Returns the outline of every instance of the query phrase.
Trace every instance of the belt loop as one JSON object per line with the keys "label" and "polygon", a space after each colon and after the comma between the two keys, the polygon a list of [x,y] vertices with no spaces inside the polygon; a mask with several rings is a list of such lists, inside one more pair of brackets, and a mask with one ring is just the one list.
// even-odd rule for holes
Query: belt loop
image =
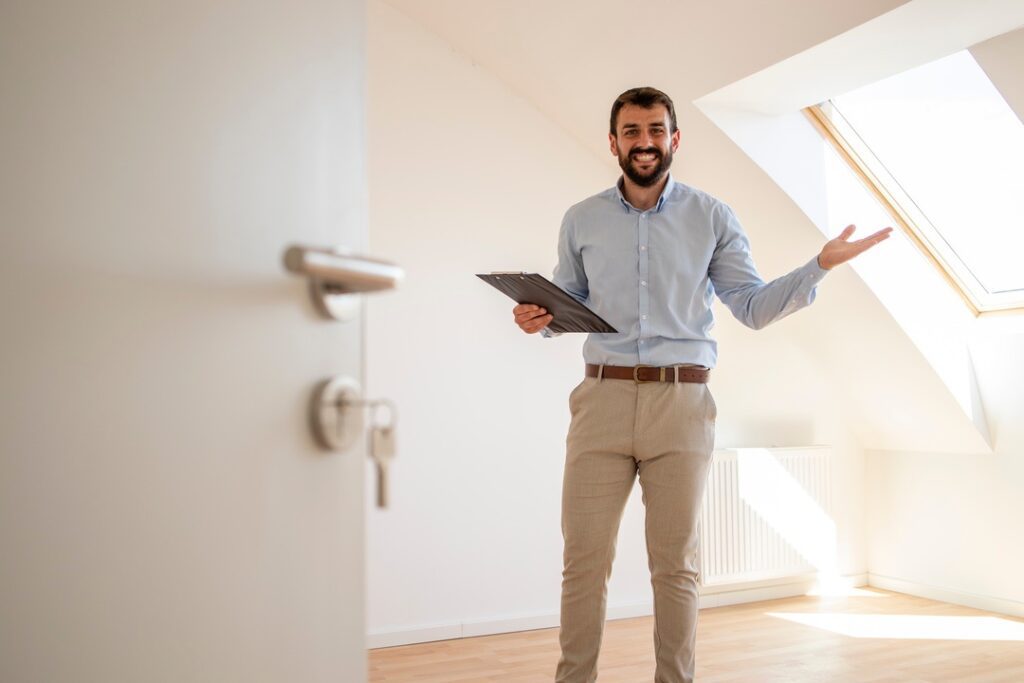
{"label": "belt loop", "polygon": [[597,378],[599,383],[602,381],[603,377],[603,372],[604,364],[600,364],[599,366]]}
{"label": "belt loop", "polygon": [[674,369],[674,383],[677,384],[679,383],[679,366],[675,365],[673,369]]}

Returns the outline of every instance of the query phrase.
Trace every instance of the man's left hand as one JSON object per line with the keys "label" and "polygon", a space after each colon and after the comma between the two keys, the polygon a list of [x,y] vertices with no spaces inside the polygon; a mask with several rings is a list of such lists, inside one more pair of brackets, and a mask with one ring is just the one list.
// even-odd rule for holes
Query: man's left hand
{"label": "man's left hand", "polygon": [[887,227],[867,237],[851,242],[847,240],[856,229],[855,225],[848,225],[839,236],[827,242],[818,256],[818,263],[821,268],[829,270],[857,256],[877,244],[888,238],[892,231],[893,227]]}

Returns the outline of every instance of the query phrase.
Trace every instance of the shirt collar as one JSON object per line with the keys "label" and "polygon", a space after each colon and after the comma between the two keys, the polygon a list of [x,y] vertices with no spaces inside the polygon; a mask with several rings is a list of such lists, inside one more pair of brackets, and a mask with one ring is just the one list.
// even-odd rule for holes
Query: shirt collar
{"label": "shirt collar", "polygon": [[[665,187],[658,199],[654,209],[656,213],[661,211],[665,202],[675,183],[671,172],[669,172]],[[627,212],[633,210],[638,210],[625,199],[623,192],[623,178],[621,175],[615,186],[616,192],[620,202]]]}

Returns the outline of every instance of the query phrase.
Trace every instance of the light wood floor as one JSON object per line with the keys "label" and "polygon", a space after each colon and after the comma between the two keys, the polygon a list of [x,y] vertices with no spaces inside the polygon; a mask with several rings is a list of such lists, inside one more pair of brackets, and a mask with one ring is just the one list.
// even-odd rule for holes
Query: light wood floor
{"label": "light wood floor", "polygon": [[[1002,683],[1024,683],[1024,620],[871,588],[857,590],[857,595],[837,597],[802,597],[702,610],[698,621],[697,683]],[[558,657],[558,629],[540,630],[370,650],[370,683],[483,683],[492,681],[550,683]],[[599,665],[599,683],[650,683],[653,679],[652,617],[607,622]]]}

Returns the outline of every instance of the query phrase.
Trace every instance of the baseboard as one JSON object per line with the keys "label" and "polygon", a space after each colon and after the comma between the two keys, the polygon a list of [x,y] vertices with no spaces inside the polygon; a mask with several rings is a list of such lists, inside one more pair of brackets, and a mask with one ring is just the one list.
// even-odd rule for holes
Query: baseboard
{"label": "baseboard", "polygon": [[1024,603],[1007,599],[981,595],[944,588],[869,572],[867,582],[869,586],[929,599],[975,608],[1016,617],[1024,617]]}
{"label": "baseboard", "polygon": [[[475,620],[432,625],[410,629],[399,629],[367,633],[367,648],[374,649],[418,643],[558,627],[560,618],[557,612],[509,616],[504,618]],[[817,588],[819,584],[815,576],[810,575],[801,577],[780,578],[761,582],[703,587],[699,603],[701,609],[805,595]],[[606,619],[613,620],[653,615],[652,600],[642,602],[610,604],[606,612]],[[846,587],[864,586],[867,580],[866,573],[841,577],[840,584]]]}
{"label": "baseboard", "polygon": [[450,640],[464,637],[461,623],[444,624],[427,626],[409,629],[381,631],[368,633],[366,639],[366,648],[372,649],[443,640]]}

